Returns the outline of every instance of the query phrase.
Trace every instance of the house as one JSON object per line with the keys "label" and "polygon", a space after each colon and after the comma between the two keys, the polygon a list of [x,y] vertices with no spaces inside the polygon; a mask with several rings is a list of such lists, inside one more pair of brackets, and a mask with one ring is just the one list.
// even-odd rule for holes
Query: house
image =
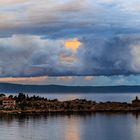
{"label": "house", "polygon": [[132,102],[133,105],[140,105],[140,100],[136,95],[136,97]]}
{"label": "house", "polygon": [[4,99],[3,97],[2,103],[2,107],[6,109],[15,109],[16,105],[16,101],[12,98],[6,97]]}

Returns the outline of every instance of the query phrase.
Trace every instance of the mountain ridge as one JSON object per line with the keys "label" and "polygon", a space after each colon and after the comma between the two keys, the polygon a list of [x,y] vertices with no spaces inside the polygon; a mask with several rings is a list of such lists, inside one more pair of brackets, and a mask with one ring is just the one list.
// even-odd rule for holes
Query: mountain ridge
{"label": "mountain ridge", "polygon": [[107,86],[73,86],[57,85],[28,85],[22,84],[6,83],[0,83],[0,92],[11,93],[24,92],[44,93],[111,93],[116,92],[121,93],[130,92],[140,92],[140,85],[129,85]]}

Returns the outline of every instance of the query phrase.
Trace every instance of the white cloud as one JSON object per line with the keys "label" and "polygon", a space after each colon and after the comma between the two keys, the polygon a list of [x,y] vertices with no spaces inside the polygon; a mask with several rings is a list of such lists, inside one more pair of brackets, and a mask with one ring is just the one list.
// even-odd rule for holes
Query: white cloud
{"label": "white cloud", "polygon": [[[45,26],[43,25],[47,26],[47,24],[51,25],[54,22],[58,23],[63,21],[68,22],[66,21],[70,21],[70,18],[72,18],[71,21],[79,17],[80,15],[77,16],[77,12],[81,12],[84,11],[84,8],[88,8],[86,6],[85,0],[81,2],[80,0],[67,0],[63,1],[45,0],[39,0],[41,1],[35,0],[21,0],[23,1],[15,0],[9,0],[1,2],[0,1],[0,5],[6,6],[2,8],[0,8],[0,16],[1,20],[0,24],[0,28],[6,28],[4,27],[10,28],[17,27],[17,28],[25,26]],[[5,22],[5,27],[4,25]],[[69,15],[69,19],[68,17]]]}

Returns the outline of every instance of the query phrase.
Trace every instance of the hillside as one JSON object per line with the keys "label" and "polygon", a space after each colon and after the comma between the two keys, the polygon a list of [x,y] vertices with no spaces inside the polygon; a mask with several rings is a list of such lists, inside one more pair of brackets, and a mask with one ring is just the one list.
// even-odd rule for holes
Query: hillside
{"label": "hillside", "polygon": [[0,92],[3,92],[8,93],[6,92],[13,93],[24,92],[41,93],[109,93],[118,92],[122,93],[129,92],[140,92],[140,86],[69,86],[53,85],[26,85],[16,84],[4,83],[0,83]]}

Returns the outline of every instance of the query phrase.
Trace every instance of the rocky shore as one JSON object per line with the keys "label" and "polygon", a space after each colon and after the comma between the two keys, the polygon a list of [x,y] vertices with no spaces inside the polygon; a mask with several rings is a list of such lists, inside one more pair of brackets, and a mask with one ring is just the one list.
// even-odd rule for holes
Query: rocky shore
{"label": "rocky shore", "polygon": [[28,97],[29,96],[22,94],[18,94],[20,95],[13,97],[14,96],[9,97],[13,99],[11,100],[15,100],[16,102],[15,108],[4,108],[1,104],[0,113],[16,114],[25,113],[29,114],[38,113],[61,112],[132,112],[137,111],[135,112],[140,112],[140,101],[137,96],[131,103],[123,102],[100,102],[92,101],[84,99],[78,99],[67,101],[58,101],[57,99],[51,100],[49,100],[49,99],[36,96]]}

